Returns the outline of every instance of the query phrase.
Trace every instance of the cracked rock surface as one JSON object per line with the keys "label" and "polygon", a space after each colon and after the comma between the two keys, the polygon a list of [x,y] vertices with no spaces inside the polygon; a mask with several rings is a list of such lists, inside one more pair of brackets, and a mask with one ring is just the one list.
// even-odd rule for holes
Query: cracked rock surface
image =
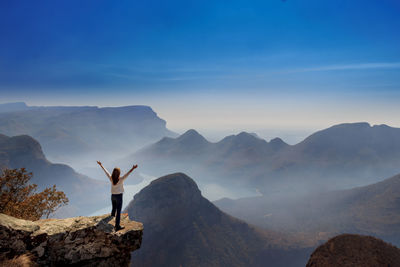
{"label": "cracked rock surface", "polygon": [[0,248],[1,260],[23,254],[29,253],[33,255],[33,260],[38,264],[42,266],[60,266],[65,265],[88,266],[129,266],[131,252],[140,248],[142,239],[143,226],[140,222],[131,221],[126,214],[121,214],[121,225],[126,228],[115,233],[114,228],[114,218],[108,215],[85,217],[76,217],[64,219],[45,219],[32,222],[15,218],[4,214],[0,214]]}

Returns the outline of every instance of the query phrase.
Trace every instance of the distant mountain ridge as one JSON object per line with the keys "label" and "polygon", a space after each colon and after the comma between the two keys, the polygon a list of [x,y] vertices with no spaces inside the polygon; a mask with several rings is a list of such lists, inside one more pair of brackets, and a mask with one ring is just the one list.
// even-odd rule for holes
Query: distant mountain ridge
{"label": "distant mountain ridge", "polygon": [[310,249],[302,247],[300,243],[291,240],[282,235],[269,231],[261,231],[223,213],[210,202],[201,196],[201,193],[196,184],[191,178],[182,173],[176,173],[157,178],[146,187],[139,192],[129,204],[126,210],[131,218],[141,221],[145,227],[141,249],[133,254],[132,261],[135,266],[267,266],[296,266],[305,264]]}
{"label": "distant mountain ridge", "polygon": [[58,190],[65,192],[71,203],[66,207],[66,212],[65,216],[84,215],[88,212],[92,212],[106,205],[108,198],[105,197],[109,195],[109,187],[107,183],[93,179],[75,172],[72,168],[64,164],[53,164],[47,160],[38,141],[27,135],[8,137],[4,135],[0,135],[0,169],[9,168],[14,169],[25,168],[28,172],[32,172],[33,176],[31,182],[37,184],[40,190],[46,187],[50,187],[55,184]]}
{"label": "distant mountain ridge", "polygon": [[279,200],[271,200],[266,196],[233,200],[225,199],[214,202],[219,208],[231,215],[245,220],[260,227],[282,231],[315,233],[313,234],[323,233],[326,237],[342,233],[355,233],[375,236],[400,246],[400,174],[377,183],[366,186],[346,190],[318,193],[303,197],[295,197]]}
{"label": "distant mountain ridge", "polygon": [[358,160],[373,161],[385,157],[400,156],[400,128],[393,128],[386,125],[377,125],[371,126],[365,123],[348,123],[336,125],[324,130],[314,133],[298,144],[294,145],[291,150],[286,156],[296,157],[295,153],[300,153],[304,156],[310,157],[315,160],[321,161],[325,159],[330,159],[334,156],[337,161],[354,161]]}
{"label": "distant mountain ridge", "polygon": [[[200,177],[208,177],[209,181],[227,178],[220,173],[228,173],[232,171],[241,173],[241,171],[235,164],[249,168],[254,166],[260,163],[260,161],[271,156],[288,145],[282,141],[278,146],[275,141],[270,143],[260,138],[246,132],[242,132],[237,135],[228,136],[218,142],[214,143],[208,141],[196,131],[192,129],[176,138],[165,138],[155,143],[140,150],[126,160],[135,160],[139,161],[144,169],[148,169],[156,172],[156,175],[162,175],[163,173],[184,170]],[[229,182],[237,182],[237,180],[233,179]],[[234,168],[230,169],[231,165]]]}
{"label": "distant mountain ridge", "polygon": [[21,102],[13,102],[15,103],[10,103],[0,104],[0,113],[3,112],[9,112],[20,111],[29,109],[29,107],[25,104],[27,103]]}
{"label": "distant mountain ridge", "polygon": [[228,136],[216,143],[211,143],[194,130],[190,130],[176,138],[165,138],[140,150],[129,158],[137,160],[156,175],[177,170],[182,170],[198,177],[206,177],[210,180],[227,182],[260,190],[266,194],[276,191],[301,192],[349,188],[376,182],[377,178],[393,175],[400,172],[400,129],[382,125],[371,126],[367,123],[346,123],[333,126],[315,133],[296,145],[288,145],[279,138],[273,139],[269,142],[246,132],[235,135]]}
{"label": "distant mountain ridge", "polygon": [[[158,116],[149,106],[105,107],[101,108],[94,106],[58,106],[36,107],[27,106],[23,103],[17,104],[0,104],[0,133],[10,136],[27,134],[38,140],[41,144],[47,156],[53,160],[72,163],[77,166],[82,162],[91,162],[97,155],[102,154],[103,161],[108,161],[129,154],[141,147],[156,141],[165,136],[176,136],[176,134],[166,128],[166,122]],[[18,111],[17,107],[21,107]]]}

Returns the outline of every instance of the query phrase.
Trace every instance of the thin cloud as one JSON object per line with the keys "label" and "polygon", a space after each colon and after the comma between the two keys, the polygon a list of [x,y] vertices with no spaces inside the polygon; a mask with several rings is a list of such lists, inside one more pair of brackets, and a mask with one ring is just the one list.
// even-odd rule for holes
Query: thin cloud
{"label": "thin cloud", "polygon": [[306,68],[293,70],[287,72],[309,72],[330,71],[351,70],[357,70],[378,69],[395,69],[400,68],[400,62],[388,63],[381,62],[379,63],[367,63],[353,64],[333,65],[323,66],[310,68]]}
{"label": "thin cloud", "polygon": [[393,62],[389,63],[381,62],[376,63],[343,64],[312,67],[273,71],[260,72],[260,68],[257,68],[251,71],[238,69],[231,66],[220,67],[217,71],[216,69],[203,67],[204,68],[183,68],[185,67],[178,68],[152,69],[128,67],[121,68],[114,67],[104,69],[103,75],[110,76],[117,78],[126,80],[139,81],[177,82],[178,81],[190,81],[208,79],[223,79],[227,80],[236,79],[264,78],[277,74],[304,73],[309,72],[338,71],[355,70],[384,69],[400,69],[400,62]]}

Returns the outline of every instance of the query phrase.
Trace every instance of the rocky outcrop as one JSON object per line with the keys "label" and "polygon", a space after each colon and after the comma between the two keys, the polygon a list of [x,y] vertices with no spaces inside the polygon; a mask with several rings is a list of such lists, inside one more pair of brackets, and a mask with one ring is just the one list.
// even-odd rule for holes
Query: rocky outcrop
{"label": "rocky outcrop", "polygon": [[77,217],[65,219],[45,219],[32,222],[15,218],[4,214],[0,214],[0,253],[2,260],[9,259],[15,256],[28,253],[32,254],[33,260],[41,266],[60,266],[65,265],[88,266],[129,266],[131,252],[140,248],[141,244],[143,227],[142,223],[131,221],[126,214],[121,216],[121,224],[126,228],[117,232],[114,231],[114,218],[108,215],[85,217]]}
{"label": "rocky outcrop", "polygon": [[398,267],[400,266],[400,249],[374,237],[351,234],[344,234],[342,235],[336,236],[317,248],[312,254],[307,264],[307,267],[316,267],[320,266],[333,267],[339,266],[344,267],[360,266],[369,267],[377,266]]}
{"label": "rocky outcrop", "polygon": [[258,267],[270,266],[279,267],[304,266],[307,260],[311,250],[302,246],[294,239],[279,233],[254,228],[246,223],[230,216],[222,212],[203,196],[194,180],[182,173],[175,173],[158,178],[153,181],[139,192],[130,203],[126,209],[131,219],[143,222],[146,227],[142,248],[132,254],[132,262],[135,267],[175,267],[179,266],[190,267],[217,267],[221,266],[238,267],[246,266]]}

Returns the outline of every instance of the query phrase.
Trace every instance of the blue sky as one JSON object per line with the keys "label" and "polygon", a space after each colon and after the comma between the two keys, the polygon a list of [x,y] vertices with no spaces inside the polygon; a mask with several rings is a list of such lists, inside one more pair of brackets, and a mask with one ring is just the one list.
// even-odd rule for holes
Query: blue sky
{"label": "blue sky", "polygon": [[358,1],[346,0],[305,0],[223,1],[214,0],[192,1],[188,0],[154,1],[75,1],[0,1],[0,82],[1,102],[18,101],[41,105],[63,104],[68,105],[85,104],[107,106],[133,104],[150,104],[168,123],[171,128],[178,131],[189,128],[196,128],[206,131],[265,131],[272,129],[296,129],[300,131],[309,131],[344,121],[368,121],[372,123],[385,123],[400,127],[397,104],[400,97],[400,2],[395,0]]}

